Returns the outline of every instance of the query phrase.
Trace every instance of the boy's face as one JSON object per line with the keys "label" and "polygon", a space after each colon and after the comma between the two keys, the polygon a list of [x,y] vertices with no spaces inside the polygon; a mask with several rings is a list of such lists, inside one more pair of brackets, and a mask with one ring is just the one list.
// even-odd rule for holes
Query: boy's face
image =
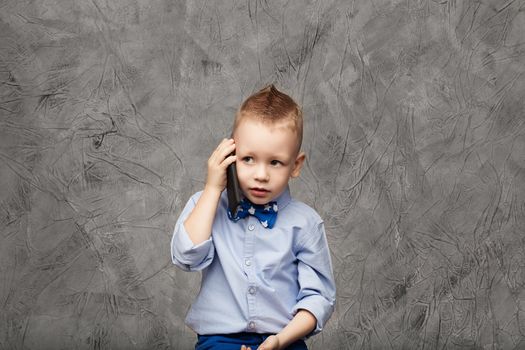
{"label": "boy's face", "polygon": [[247,117],[239,123],[233,135],[235,141],[237,158],[236,163],[238,180],[244,194],[253,204],[265,204],[278,197],[286,188],[290,178],[299,176],[305,157],[304,151],[297,154],[297,137],[295,132],[284,122],[271,125],[263,123],[253,118]]}

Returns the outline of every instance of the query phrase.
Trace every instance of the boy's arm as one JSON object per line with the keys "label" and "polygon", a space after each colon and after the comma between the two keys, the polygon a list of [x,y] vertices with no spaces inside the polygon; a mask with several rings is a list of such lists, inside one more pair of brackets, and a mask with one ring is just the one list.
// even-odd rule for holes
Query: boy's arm
{"label": "boy's arm", "polygon": [[296,256],[298,260],[298,281],[300,288],[297,298],[297,302],[293,309],[292,314],[301,310],[307,310],[313,315],[316,320],[315,326],[312,332],[307,335],[308,337],[316,334],[322,331],[334,310],[336,298],[336,288],[329,249],[324,228],[324,224],[320,221],[300,246]]}
{"label": "boy's arm", "polygon": [[188,202],[177,220],[171,242],[171,248],[172,262],[181,268],[186,271],[195,271],[202,270],[210,264],[214,255],[214,248],[210,238],[213,222],[215,216],[221,193],[225,186],[226,178],[226,167],[236,160],[234,156],[227,157],[235,147],[233,141],[224,139],[210,157],[208,161],[208,172],[206,184],[204,191],[198,196],[192,197]]}
{"label": "boy's arm", "polygon": [[211,235],[211,230],[221,193],[218,189],[206,186],[204,190],[191,213],[183,224],[189,237],[194,244],[197,245],[209,239]]}
{"label": "boy's arm", "polygon": [[276,336],[278,340],[278,349],[284,349],[291,344],[297,340],[302,338],[309,334],[315,329],[317,321],[314,315],[308,311],[304,309],[300,309],[294,317],[288,324],[288,325],[279,332]]}
{"label": "boy's arm", "polygon": [[[282,329],[278,334],[269,336],[258,348],[258,350],[277,350],[286,349],[289,345],[311,333],[315,329],[317,321],[314,315],[305,309],[300,309],[294,317],[285,328]],[[252,350],[251,348],[244,345],[242,345],[240,350]]]}
{"label": "boy's arm", "polygon": [[208,171],[205,189],[189,216],[183,224],[192,242],[197,245],[209,239],[211,235],[211,230],[221,193],[224,189],[226,185],[226,167],[236,160],[236,156],[227,156],[234,151],[235,147],[233,139],[223,139],[208,160]]}

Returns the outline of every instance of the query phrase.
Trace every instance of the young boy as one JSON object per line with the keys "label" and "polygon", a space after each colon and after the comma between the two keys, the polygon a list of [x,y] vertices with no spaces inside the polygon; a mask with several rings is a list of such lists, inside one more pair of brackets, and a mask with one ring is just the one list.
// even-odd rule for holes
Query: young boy
{"label": "young boy", "polygon": [[[177,221],[172,238],[171,249],[173,263],[185,271],[202,271],[201,289],[186,318],[186,324],[198,334],[196,349],[261,349],[307,349],[304,339],[321,331],[333,312],[335,301],[335,286],[331,261],[322,219],[312,208],[291,198],[288,183],[289,179],[298,177],[306,156],[300,150],[302,139],[302,112],[294,101],[271,85],[249,97],[242,105],[236,116],[231,139],[224,139],[208,159],[208,172],[205,188],[190,198]],[[244,197],[235,217],[229,212],[226,190],[226,167],[236,162],[238,180]]]}

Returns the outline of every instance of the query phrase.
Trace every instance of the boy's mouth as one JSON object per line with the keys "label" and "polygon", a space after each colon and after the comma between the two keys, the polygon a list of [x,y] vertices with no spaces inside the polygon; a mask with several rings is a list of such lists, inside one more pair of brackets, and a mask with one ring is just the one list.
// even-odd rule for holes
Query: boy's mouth
{"label": "boy's mouth", "polygon": [[262,197],[266,196],[267,193],[270,192],[270,191],[263,188],[250,188],[250,193],[256,197]]}

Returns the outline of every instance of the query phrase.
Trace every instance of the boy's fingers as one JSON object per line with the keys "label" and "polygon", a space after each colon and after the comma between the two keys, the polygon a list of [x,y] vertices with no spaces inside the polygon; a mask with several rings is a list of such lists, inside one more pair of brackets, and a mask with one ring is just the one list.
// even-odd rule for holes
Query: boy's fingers
{"label": "boy's fingers", "polygon": [[224,145],[226,145],[230,143],[233,143],[233,139],[224,139],[220,142],[219,147],[220,147]]}
{"label": "boy's fingers", "polygon": [[219,143],[216,148],[216,150],[218,149],[224,144],[230,141],[231,140],[233,139],[229,139],[223,138]]}
{"label": "boy's fingers", "polygon": [[226,141],[227,143],[227,139],[225,138],[221,140],[217,146],[215,150],[216,152]]}
{"label": "boy's fingers", "polygon": [[221,162],[228,158],[233,152],[235,149],[235,145],[233,144],[231,144],[220,150],[218,154],[215,156],[219,157],[219,162]]}
{"label": "boy's fingers", "polygon": [[229,139],[222,142],[221,142],[215,150],[214,153],[219,154],[221,155],[225,153],[225,150],[232,150],[228,153],[231,153],[235,147],[234,144],[233,139]]}
{"label": "boy's fingers", "polygon": [[226,145],[226,146],[224,150],[224,152],[228,154],[232,153],[235,149],[236,147],[235,143],[233,143]]}
{"label": "boy's fingers", "polygon": [[236,155],[231,155],[224,159],[222,163],[220,164],[225,167],[226,167],[235,162],[236,160]]}
{"label": "boy's fingers", "polygon": [[211,155],[210,158],[211,161],[220,163],[221,162],[230,154],[235,150],[235,145],[236,144],[233,143],[229,144],[220,144],[214,151]]}

